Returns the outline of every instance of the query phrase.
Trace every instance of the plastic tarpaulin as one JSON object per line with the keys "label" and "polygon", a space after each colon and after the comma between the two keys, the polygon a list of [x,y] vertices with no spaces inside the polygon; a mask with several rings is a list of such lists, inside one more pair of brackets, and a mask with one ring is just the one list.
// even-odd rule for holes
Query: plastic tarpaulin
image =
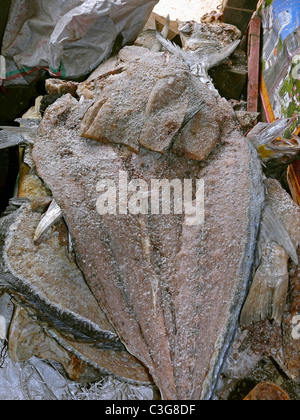
{"label": "plastic tarpaulin", "polygon": [[134,41],[143,28],[158,0],[37,0],[12,0],[8,21],[3,39],[2,54],[6,60],[6,77],[4,85],[27,84],[39,77],[41,71],[46,70],[53,76],[69,79],[75,79],[90,73],[103,61],[111,55],[116,39],[120,43],[119,47]]}
{"label": "plastic tarpaulin", "polygon": [[[263,22],[263,45],[262,64],[263,68],[262,93],[262,98],[269,121],[273,121],[277,118],[286,117],[291,117],[295,114],[300,114],[300,5],[299,0],[266,0],[262,8]],[[294,130],[296,125],[300,126],[300,117],[292,128]]]}

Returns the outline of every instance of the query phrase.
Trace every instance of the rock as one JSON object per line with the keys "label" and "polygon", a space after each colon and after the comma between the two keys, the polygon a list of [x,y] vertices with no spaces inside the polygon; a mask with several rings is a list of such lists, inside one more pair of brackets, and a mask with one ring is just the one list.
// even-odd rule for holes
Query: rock
{"label": "rock", "polygon": [[260,114],[259,113],[244,111],[236,111],[236,115],[239,122],[241,126],[241,128],[244,134],[246,134],[255,124]]}
{"label": "rock", "polygon": [[45,86],[47,93],[51,95],[56,94],[63,95],[69,93],[76,98],[77,94],[78,83],[72,81],[68,81],[57,79],[47,79],[45,83]]}
{"label": "rock", "polygon": [[273,383],[267,382],[265,382],[258,385],[248,394],[244,400],[249,401],[267,401],[286,400],[290,400],[289,396],[282,388],[277,385]]}

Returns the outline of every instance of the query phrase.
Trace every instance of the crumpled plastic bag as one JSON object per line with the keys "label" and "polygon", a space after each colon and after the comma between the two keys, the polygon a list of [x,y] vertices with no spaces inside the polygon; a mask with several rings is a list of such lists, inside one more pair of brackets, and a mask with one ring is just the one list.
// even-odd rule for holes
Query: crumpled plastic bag
{"label": "crumpled plastic bag", "polygon": [[62,374],[62,369],[57,362],[44,360],[34,357],[25,362],[14,363],[9,355],[8,344],[8,332],[14,308],[10,295],[5,294],[0,297],[0,316],[5,319],[6,338],[0,335],[0,401],[7,400],[118,400],[152,400],[155,396],[155,388],[150,383],[148,386],[126,383],[112,376],[108,375],[104,377],[97,382],[89,384],[84,384],[75,382],[68,379]]}
{"label": "crumpled plastic bag", "polygon": [[133,42],[142,30],[158,0],[32,0],[12,0],[8,21],[4,35],[2,46],[2,54],[6,60],[6,78],[4,82],[4,86],[17,85],[25,85],[40,77],[42,71],[48,71],[51,76],[67,79],[75,79],[88,74],[111,55],[116,39],[123,47],[126,43]]}

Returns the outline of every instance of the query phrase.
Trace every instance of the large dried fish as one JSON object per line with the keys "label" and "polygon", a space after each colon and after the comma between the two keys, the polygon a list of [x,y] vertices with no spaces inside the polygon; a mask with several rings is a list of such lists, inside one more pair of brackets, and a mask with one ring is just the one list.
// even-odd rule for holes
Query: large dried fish
{"label": "large dried fish", "polygon": [[[33,153],[38,173],[50,188],[62,211],[72,236],[78,264],[94,294],[128,351],[140,360],[149,370],[165,399],[207,399],[211,398],[236,329],[241,308],[245,298],[250,277],[262,208],[264,204],[264,188],[260,163],[255,150],[240,134],[231,106],[212,93],[200,80],[192,84],[193,76],[187,77],[187,67],[178,55],[174,57],[159,53],[154,58],[142,48],[126,47],[118,56],[125,66],[122,73],[110,75],[106,80],[101,79],[101,88],[95,96],[95,104],[86,112],[89,105],[83,100],[79,103],[69,95],[64,96],[48,109],[43,120]],[[205,223],[194,226],[186,225],[184,215],[137,214],[101,215],[97,212],[97,186],[102,179],[118,184],[122,173],[128,175],[128,182],[139,180],[149,183],[154,179],[176,180],[205,179]],[[195,159],[188,155],[196,152],[188,143],[178,157],[172,151],[172,140],[169,148],[160,142],[164,128],[176,118],[176,129],[171,134],[179,134],[184,121],[192,121],[191,96],[191,92],[197,85],[200,114],[208,106],[207,118],[211,125],[217,124],[218,128],[209,151],[202,157],[200,146]],[[159,88],[156,103],[160,103],[162,120],[156,119],[156,107],[147,107],[149,96],[138,101],[142,81],[147,87],[149,79],[141,81],[144,67],[151,68],[147,61],[152,61],[156,75],[151,74],[151,90],[166,71],[169,62],[177,75],[176,83],[186,85],[186,89],[173,92],[175,102],[180,98],[183,105],[178,115],[165,96],[159,101]],[[149,121],[153,120],[150,142],[141,142],[140,138],[145,122],[144,113],[147,108]],[[80,134],[103,141],[105,145],[80,136]],[[201,124],[195,126],[201,140]],[[104,105],[100,100],[104,92],[107,97]],[[111,87],[119,83],[119,93]]]}
{"label": "large dried fish", "polygon": [[[257,265],[250,291],[242,311],[240,322],[245,326],[262,319],[274,319],[280,323],[283,314],[288,288],[288,260],[290,256],[297,265],[298,263],[297,251],[290,237],[283,224],[272,209],[270,205],[266,204],[262,215],[256,255]],[[183,51],[168,40],[163,40],[159,33],[157,37],[167,50],[173,54],[182,57],[189,66],[192,73],[209,86],[213,93],[215,90],[208,75],[208,70],[230,55],[238,45],[238,40],[232,42],[226,46],[222,45],[215,35],[210,32],[205,24],[188,23],[180,28],[183,41]],[[296,116],[291,118],[278,120],[270,124],[260,123],[246,136],[255,146],[265,160],[279,156],[296,155],[299,151],[299,138],[294,135],[292,141],[283,138],[279,141],[278,136],[293,125],[297,118]],[[173,150],[177,153],[181,151],[187,156],[196,159],[199,155],[190,153],[196,143],[198,146],[201,142],[198,136],[199,132],[195,129],[195,125],[200,116],[200,123],[202,127],[210,123],[210,119],[203,117],[200,112],[193,120],[193,129],[187,125],[187,138],[183,137],[185,129],[180,131],[174,144]],[[214,145],[204,140],[201,149],[203,153],[202,159],[206,159]],[[212,124],[208,129],[207,133],[215,135],[216,125]],[[265,155],[264,150],[273,151]],[[194,131],[196,138],[191,135]],[[208,154],[205,153],[208,145]]]}

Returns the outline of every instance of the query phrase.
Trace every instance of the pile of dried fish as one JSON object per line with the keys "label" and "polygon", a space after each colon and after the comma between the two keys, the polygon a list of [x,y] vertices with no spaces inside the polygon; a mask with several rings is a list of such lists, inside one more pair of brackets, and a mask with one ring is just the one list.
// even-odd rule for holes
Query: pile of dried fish
{"label": "pile of dried fish", "polygon": [[[77,379],[86,374],[87,365],[137,383],[156,382],[163,399],[209,399],[213,397],[219,377],[234,339],[242,308],[242,323],[248,324],[261,318],[274,318],[280,323],[287,291],[289,257],[298,262],[296,250],[300,235],[290,230],[292,215],[282,214],[274,204],[275,197],[266,187],[259,156],[253,145],[242,134],[232,107],[217,92],[206,72],[233,52],[239,43],[235,34],[225,47],[216,36],[212,55],[198,45],[192,52],[187,39],[185,51],[180,49],[158,34],[158,39],[169,52],[154,52],[142,47],[126,47],[115,57],[102,64],[87,81],[79,84],[48,82],[48,91],[64,95],[48,107],[39,128],[25,140],[7,131],[1,135],[12,144],[24,145],[27,149],[22,156],[26,168],[21,184],[28,182],[30,186],[19,197],[0,222],[0,277],[2,290],[11,293],[17,306],[10,330],[9,347],[14,360],[24,360],[33,354],[48,357],[55,355],[72,377]],[[165,214],[143,210],[142,203],[149,202],[151,193],[143,189],[154,180],[185,185],[186,180],[201,180],[205,186],[205,223],[188,223],[189,212]],[[113,196],[106,195],[106,206],[126,189],[128,203],[115,205],[115,211],[99,211],[99,195],[105,184]],[[199,204],[198,189],[188,204],[196,209]],[[190,30],[186,24],[181,31],[187,35]],[[252,277],[254,281],[244,304]],[[261,290],[266,298],[260,299]],[[130,205],[136,210],[128,212]]]}

